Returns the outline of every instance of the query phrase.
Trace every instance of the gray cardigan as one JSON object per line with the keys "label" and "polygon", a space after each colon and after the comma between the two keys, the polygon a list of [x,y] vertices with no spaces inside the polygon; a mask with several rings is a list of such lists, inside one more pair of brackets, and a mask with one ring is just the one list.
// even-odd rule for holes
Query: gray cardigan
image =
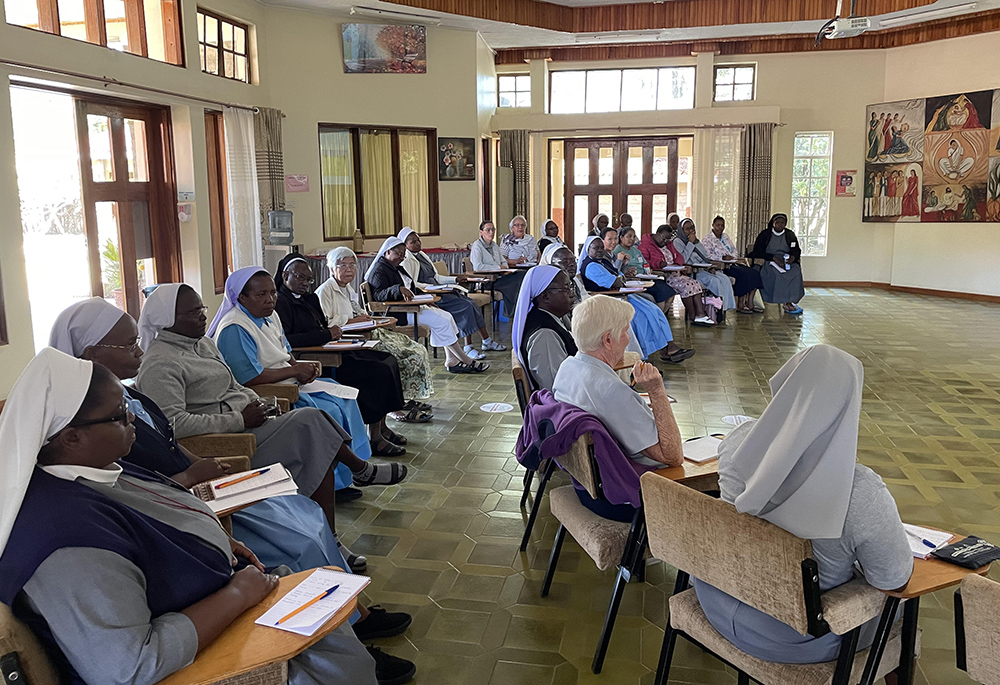
{"label": "gray cardigan", "polygon": [[177,438],[208,433],[237,433],[245,430],[241,409],[258,397],[255,392],[239,384],[223,359],[214,341],[207,337],[194,339],[161,329],[144,355],[136,383],[137,390],[153,399],[172,423]]}

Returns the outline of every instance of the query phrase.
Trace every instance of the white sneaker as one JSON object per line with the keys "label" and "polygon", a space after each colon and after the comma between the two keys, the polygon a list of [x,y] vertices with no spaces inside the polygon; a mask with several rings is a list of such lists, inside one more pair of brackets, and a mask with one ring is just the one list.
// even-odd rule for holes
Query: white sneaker
{"label": "white sneaker", "polygon": [[706,316],[698,317],[693,322],[704,325],[714,325],[717,323]]}
{"label": "white sneaker", "polygon": [[485,359],[486,355],[478,350],[472,345],[466,345],[464,348],[465,353],[473,360],[480,360]]}

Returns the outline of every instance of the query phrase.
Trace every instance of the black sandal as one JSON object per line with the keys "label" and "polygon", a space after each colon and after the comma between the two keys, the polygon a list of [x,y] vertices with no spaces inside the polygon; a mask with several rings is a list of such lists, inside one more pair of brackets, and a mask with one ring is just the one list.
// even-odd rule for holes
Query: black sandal
{"label": "black sandal", "polygon": [[407,438],[394,432],[386,426],[383,428],[381,436],[383,440],[386,440],[398,446],[403,446],[407,444]]}
{"label": "black sandal", "polygon": [[466,364],[460,361],[458,364],[451,366],[447,367],[447,370],[451,373],[457,374],[461,374],[478,373],[473,367],[473,365]]}
{"label": "black sandal", "polygon": [[490,364],[483,362],[474,362],[470,365],[471,373],[482,373],[486,371],[490,368]]}
{"label": "black sandal", "polygon": [[[433,417],[432,413],[425,411],[418,407],[414,407],[400,417],[395,419],[401,422],[408,423],[424,423],[430,421]],[[397,440],[391,439],[397,444],[405,444],[405,437],[403,442],[398,442]]]}
{"label": "black sandal", "polygon": [[419,409],[425,412],[430,412],[433,407],[429,404],[424,402],[420,402],[415,400],[410,400],[405,403],[403,409],[409,411],[415,408]]}
{"label": "black sandal", "polygon": [[406,454],[406,449],[402,447],[398,446],[383,438],[377,445],[372,447],[372,456],[393,457],[397,457]]}

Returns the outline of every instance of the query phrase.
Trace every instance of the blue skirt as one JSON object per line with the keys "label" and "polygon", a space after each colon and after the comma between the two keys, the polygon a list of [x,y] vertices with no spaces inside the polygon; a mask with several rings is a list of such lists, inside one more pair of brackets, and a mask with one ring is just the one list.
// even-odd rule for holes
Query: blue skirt
{"label": "blue skirt", "polygon": [[[295,404],[295,408],[312,407],[319,409],[327,413],[352,436],[351,449],[359,458],[366,461],[370,458],[372,453],[366,426],[362,417],[357,401],[335,397],[325,392],[310,393],[300,393],[300,400]],[[342,489],[353,485],[353,477],[349,468],[343,464],[338,464],[335,469],[335,477],[336,489]]]}
{"label": "blue skirt", "polygon": [[653,281],[653,285],[645,291],[649,295],[658,303],[665,302],[678,293],[664,281],[658,281]]}
{"label": "blue skirt", "polygon": [[644,358],[664,348],[672,341],[672,332],[665,315],[657,306],[644,298],[634,295],[629,295],[628,300],[635,312],[632,321],[632,328],[640,345]]}
{"label": "blue skirt", "polygon": [[[251,549],[265,567],[269,570],[284,564],[297,572],[328,565],[338,566],[349,573],[350,569],[339,550],[322,508],[314,501],[302,495],[291,495],[271,498],[240,511],[232,515],[233,537]],[[353,624],[360,615],[355,611],[349,621]]]}
{"label": "blue skirt", "polygon": [[462,337],[471,336],[477,333],[480,329],[485,327],[485,320],[481,310],[471,299],[464,295],[452,293],[442,293],[437,306],[452,315]]}

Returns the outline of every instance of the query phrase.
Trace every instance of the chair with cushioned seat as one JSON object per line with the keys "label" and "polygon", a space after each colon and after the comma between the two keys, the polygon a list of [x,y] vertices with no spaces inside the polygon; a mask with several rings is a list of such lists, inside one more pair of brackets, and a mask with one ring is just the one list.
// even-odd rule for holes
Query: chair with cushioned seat
{"label": "chair with cushioned seat", "polygon": [[985,685],[1000,685],[1000,584],[987,578],[976,575],[968,575],[962,581],[960,590],[955,593],[956,660],[958,668],[967,672],[970,678]]}
{"label": "chair with cushioned seat", "polygon": [[[388,316],[393,306],[399,311],[405,303],[399,302],[381,302],[374,299],[372,295],[370,285],[364,280],[360,289],[362,306],[372,315]],[[394,331],[410,336],[417,340],[423,339],[425,348],[429,347],[430,330],[427,326],[419,324],[419,312],[417,307],[410,307],[414,316],[414,325],[396,325]],[[437,359],[437,348],[433,348],[433,356]]]}
{"label": "chair with cushioned seat", "polygon": [[[549,493],[549,510],[559,523],[541,593],[544,598],[549,592],[565,537],[568,531],[601,571],[617,565],[618,571],[592,664],[594,674],[601,672],[625,586],[633,577],[640,582],[644,580],[646,549],[642,507],[638,508],[631,524],[606,519],[592,512],[581,503],[573,485],[557,487]],[[604,498],[599,467],[595,456],[592,436],[588,432],[575,441],[568,453],[551,460],[550,464],[556,463],[574,478],[592,498],[599,500]]]}
{"label": "chair with cushioned seat", "polygon": [[[640,477],[651,555],[679,569],[673,593],[669,600],[669,617],[654,683],[664,685],[668,680],[676,639],[681,635],[735,668],[741,685],[755,681],[768,685],[841,685],[878,680],[898,666],[902,649],[900,622],[881,621],[875,643],[889,631],[881,659],[873,648],[856,651],[862,626],[882,613],[886,595],[859,578],[821,594],[811,543],[759,518],[738,512],[729,504],[650,472]],[[717,632],[709,622],[689,581],[692,576],[779,620],[804,635],[820,637],[830,632],[843,636],[838,660],[817,664],[788,664],[764,661],[744,653]]]}

